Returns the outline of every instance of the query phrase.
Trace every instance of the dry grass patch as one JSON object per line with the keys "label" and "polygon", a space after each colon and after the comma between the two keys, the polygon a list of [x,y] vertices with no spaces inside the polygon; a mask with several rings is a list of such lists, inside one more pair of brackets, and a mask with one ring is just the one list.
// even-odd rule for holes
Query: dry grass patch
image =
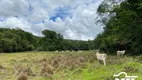
{"label": "dry grass patch", "polygon": [[136,68],[129,66],[125,66],[124,68],[124,72],[131,72],[132,73],[140,71]]}
{"label": "dry grass patch", "polygon": [[17,78],[16,80],[28,80],[28,76],[24,75],[25,74],[20,74]]}
{"label": "dry grass patch", "polygon": [[19,65],[17,66],[15,66],[14,73],[15,75],[19,75],[23,74],[29,76],[34,76],[34,75],[30,67],[26,66],[28,67],[24,67]]}
{"label": "dry grass patch", "polygon": [[48,77],[50,79],[52,79],[52,76],[54,72],[53,71],[53,67],[49,64],[46,62],[45,62],[42,64],[42,68],[40,74],[41,76]]}
{"label": "dry grass patch", "polygon": [[0,66],[0,70],[5,69],[7,69],[1,65]]}
{"label": "dry grass patch", "polygon": [[86,60],[87,62],[87,59],[83,58],[85,57],[78,54],[67,54],[65,55],[61,55],[53,56],[49,61],[49,62],[53,67],[58,68],[61,70],[61,69],[65,69],[70,68],[72,70],[78,67],[83,67]]}

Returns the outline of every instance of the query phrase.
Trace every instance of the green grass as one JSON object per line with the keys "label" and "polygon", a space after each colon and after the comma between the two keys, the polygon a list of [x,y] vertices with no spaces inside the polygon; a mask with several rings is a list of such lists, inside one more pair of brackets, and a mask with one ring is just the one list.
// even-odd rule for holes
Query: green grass
{"label": "green grass", "polygon": [[[113,75],[123,71],[127,72],[129,76],[137,76],[139,77],[135,80],[142,80],[142,57],[140,56],[135,57],[125,56],[121,58],[119,58],[115,56],[107,56],[107,67],[103,67],[105,66],[103,64],[99,64],[95,57],[95,53],[92,51],[83,51],[82,53],[72,52],[65,52],[61,53],[51,52],[24,52],[5,54],[0,54],[0,65],[1,65],[6,69],[1,69],[0,67],[0,80],[16,80],[17,75],[14,74],[15,69],[16,70],[15,66],[18,65],[22,66],[26,66],[30,67],[33,72],[33,74],[36,76],[28,76],[28,79],[31,80],[51,80],[47,77],[44,77],[40,75],[40,72],[42,68],[42,60],[47,59],[47,61],[51,59],[51,57],[53,57],[57,56],[57,58],[62,55],[61,59],[63,58],[62,63],[61,61],[57,68],[54,68],[53,72],[54,72],[52,76],[53,80],[114,80],[114,79]],[[83,64],[79,64],[77,60],[81,57],[82,57],[86,60],[82,62],[79,62]],[[72,62],[69,60],[68,59],[74,60]],[[69,61],[70,64],[67,63],[67,61]],[[69,54],[71,55],[68,55]],[[73,58],[75,59],[72,59]]]}

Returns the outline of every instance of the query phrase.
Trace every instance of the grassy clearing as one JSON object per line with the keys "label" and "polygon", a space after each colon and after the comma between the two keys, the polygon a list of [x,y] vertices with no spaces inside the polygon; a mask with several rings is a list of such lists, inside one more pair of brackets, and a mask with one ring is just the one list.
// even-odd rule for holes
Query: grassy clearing
{"label": "grassy clearing", "polygon": [[0,80],[17,80],[15,79],[19,76],[21,76],[21,71],[23,70],[27,76],[28,80],[51,80],[49,79],[56,80],[114,80],[114,79],[113,75],[123,71],[127,72],[129,76],[134,75],[139,77],[135,80],[142,80],[142,56],[133,57],[129,57],[125,56],[123,58],[119,58],[115,56],[107,56],[107,67],[105,68],[103,64],[99,64],[97,60],[96,59],[95,53],[92,51],[83,51],[82,53],[76,52],[58,52],[60,53],[52,52],[26,52],[18,53],[4,54],[0,54]]}

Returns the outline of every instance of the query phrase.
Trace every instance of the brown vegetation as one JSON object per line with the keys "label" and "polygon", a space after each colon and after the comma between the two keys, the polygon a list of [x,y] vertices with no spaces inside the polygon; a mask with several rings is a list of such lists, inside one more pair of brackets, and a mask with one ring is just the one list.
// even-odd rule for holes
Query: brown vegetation
{"label": "brown vegetation", "polygon": [[135,73],[133,72],[138,72],[138,69],[130,66],[125,66],[124,69],[125,72],[130,72]]}
{"label": "brown vegetation", "polygon": [[49,62],[52,66],[56,68],[60,68],[60,71],[62,67],[62,69],[69,68],[72,70],[78,67],[85,67],[85,63],[84,65],[85,61],[91,61],[92,58],[89,59],[88,56],[76,54],[65,54],[67,55],[62,56],[64,55],[60,55],[54,56],[52,57]]}
{"label": "brown vegetation", "polygon": [[33,76],[33,73],[30,67],[28,67],[18,66],[20,65],[16,66],[14,71],[15,75],[19,75],[24,74],[28,76]]}
{"label": "brown vegetation", "polygon": [[26,75],[22,74],[20,74],[17,78],[16,80],[28,80],[28,77]]}
{"label": "brown vegetation", "polygon": [[53,71],[53,69],[51,65],[46,62],[45,61],[42,65],[42,68],[40,74],[42,76],[47,77],[51,79],[52,79]]}
{"label": "brown vegetation", "polygon": [[6,68],[1,65],[0,66],[0,69],[4,69]]}

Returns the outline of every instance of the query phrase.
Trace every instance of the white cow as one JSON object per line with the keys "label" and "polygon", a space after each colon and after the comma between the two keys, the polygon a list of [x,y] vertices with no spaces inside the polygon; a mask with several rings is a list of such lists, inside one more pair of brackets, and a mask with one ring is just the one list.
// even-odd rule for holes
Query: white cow
{"label": "white cow", "polygon": [[125,54],[125,50],[121,50],[123,51],[117,51],[117,56],[123,56]]}
{"label": "white cow", "polygon": [[80,50],[77,51],[80,53],[82,53],[82,51]]}
{"label": "white cow", "polygon": [[105,54],[101,54],[98,52],[96,52],[96,54],[98,61],[103,61],[105,68],[106,66],[106,59],[107,55]]}
{"label": "white cow", "polygon": [[60,51],[56,50],[55,52],[58,53]]}

